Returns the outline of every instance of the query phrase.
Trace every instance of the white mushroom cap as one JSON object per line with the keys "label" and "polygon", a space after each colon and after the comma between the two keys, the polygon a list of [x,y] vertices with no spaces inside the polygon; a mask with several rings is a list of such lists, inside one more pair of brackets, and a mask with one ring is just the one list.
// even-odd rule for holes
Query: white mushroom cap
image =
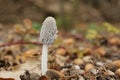
{"label": "white mushroom cap", "polygon": [[42,26],[40,33],[40,42],[42,42],[44,44],[51,45],[54,41],[55,37],[56,39],[57,34],[58,30],[57,32],[57,27],[55,19],[52,17],[47,17],[43,23]]}

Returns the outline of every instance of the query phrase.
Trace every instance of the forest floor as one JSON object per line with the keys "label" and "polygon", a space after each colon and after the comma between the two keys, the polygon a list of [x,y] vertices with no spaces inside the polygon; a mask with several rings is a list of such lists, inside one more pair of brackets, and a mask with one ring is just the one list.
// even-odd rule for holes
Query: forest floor
{"label": "forest floor", "polygon": [[55,41],[54,44],[50,46],[49,50],[48,63],[48,68],[49,68],[46,75],[45,76],[41,76],[40,65],[40,60],[42,49],[42,45],[39,41],[39,32],[38,25],[32,25],[32,23],[28,20],[24,20],[24,23],[22,24],[8,25],[8,26],[0,24],[0,80],[54,80],[105,80],[120,80],[120,29],[116,27],[115,27],[109,23],[97,24],[87,24],[86,23],[87,27],[78,27],[74,29],[71,31],[67,32],[60,30],[59,29],[58,37]]}

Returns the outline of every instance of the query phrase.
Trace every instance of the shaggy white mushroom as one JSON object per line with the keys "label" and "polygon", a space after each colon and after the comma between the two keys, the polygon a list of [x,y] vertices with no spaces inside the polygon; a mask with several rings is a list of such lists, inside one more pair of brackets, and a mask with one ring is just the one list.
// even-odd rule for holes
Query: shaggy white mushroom
{"label": "shaggy white mushroom", "polygon": [[49,45],[51,45],[54,41],[55,37],[56,39],[57,34],[58,30],[57,32],[57,27],[55,19],[52,17],[47,17],[43,23],[42,26],[40,33],[40,39],[39,39],[41,43],[43,43],[42,53],[41,62],[41,74],[44,75],[46,74],[47,70],[47,59],[48,55],[47,57],[48,53],[48,49]]}

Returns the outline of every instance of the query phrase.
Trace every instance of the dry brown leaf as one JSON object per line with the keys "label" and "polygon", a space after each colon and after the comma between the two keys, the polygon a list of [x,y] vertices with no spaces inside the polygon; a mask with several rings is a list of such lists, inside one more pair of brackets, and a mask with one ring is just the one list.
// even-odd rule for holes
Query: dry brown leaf
{"label": "dry brown leaf", "polygon": [[56,54],[58,54],[64,56],[66,54],[66,50],[62,48],[60,48],[56,50]]}
{"label": "dry brown leaf", "polygon": [[106,51],[102,48],[98,48],[97,50],[96,48],[96,52],[95,50],[96,54],[102,55],[100,56],[104,56],[106,53]]}
{"label": "dry brown leaf", "polygon": [[90,48],[85,48],[84,53],[86,55],[90,55],[92,53],[92,49]]}
{"label": "dry brown leaf", "polygon": [[118,68],[115,72],[119,77],[120,75],[120,68]]}
{"label": "dry brown leaf", "polygon": [[24,52],[20,55],[17,55],[15,61],[15,62],[19,63],[23,62],[22,63],[26,61],[26,59],[32,57],[36,57],[40,56],[40,50],[38,49],[31,49],[29,50],[28,50]]}
{"label": "dry brown leaf", "polygon": [[119,43],[120,39],[118,37],[114,37],[110,39],[109,42],[109,43],[113,45],[117,45]]}
{"label": "dry brown leaf", "polygon": [[19,67],[15,70],[11,71],[0,71],[0,77],[3,78],[14,78],[16,80],[20,80],[20,77],[18,77],[26,71],[24,70],[27,70],[31,72],[36,73],[40,75],[41,73],[41,71],[39,67],[40,63],[40,62],[39,58],[33,57],[29,58],[27,58],[26,62],[22,64],[20,64],[17,66],[15,67]]}
{"label": "dry brown leaf", "polygon": [[22,56],[27,57],[25,58],[30,57],[34,57],[40,55],[39,49],[31,49],[29,50],[25,51],[27,52],[22,53]]}
{"label": "dry brown leaf", "polygon": [[78,65],[80,65],[84,63],[85,62],[81,59],[80,58],[76,59],[72,62]]}
{"label": "dry brown leaf", "polygon": [[51,80],[49,77],[44,75],[45,76],[42,76],[38,79],[41,80]]}
{"label": "dry brown leaf", "polygon": [[85,71],[90,71],[88,70],[94,69],[94,65],[90,63],[87,63],[85,66]]}
{"label": "dry brown leaf", "polygon": [[69,45],[73,45],[75,42],[76,41],[72,38],[69,38],[64,40],[64,44]]}
{"label": "dry brown leaf", "polygon": [[120,60],[116,60],[112,62],[116,67],[120,68]]}
{"label": "dry brown leaf", "polygon": [[27,29],[31,29],[32,27],[32,21],[29,19],[27,18],[23,20],[24,24]]}
{"label": "dry brown leaf", "polygon": [[46,74],[51,80],[55,80],[53,79],[58,80],[61,78],[65,77],[64,74],[59,71],[51,69],[49,69]]}

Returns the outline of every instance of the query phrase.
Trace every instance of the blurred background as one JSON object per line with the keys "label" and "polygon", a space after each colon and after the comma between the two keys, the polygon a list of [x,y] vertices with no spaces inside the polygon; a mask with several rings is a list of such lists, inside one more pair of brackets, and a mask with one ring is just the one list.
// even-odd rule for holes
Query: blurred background
{"label": "blurred background", "polygon": [[41,25],[41,22],[48,16],[52,16],[56,18],[57,23],[59,27],[65,30],[69,30],[77,26],[77,27],[82,25],[79,24],[90,23],[97,23],[108,22],[112,24],[116,24],[118,25],[120,21],[120,0],[0,0],[0,23],[5,24],[9,24],[22,23],[24,19],[28,19],[32,21],[34,25]]}

